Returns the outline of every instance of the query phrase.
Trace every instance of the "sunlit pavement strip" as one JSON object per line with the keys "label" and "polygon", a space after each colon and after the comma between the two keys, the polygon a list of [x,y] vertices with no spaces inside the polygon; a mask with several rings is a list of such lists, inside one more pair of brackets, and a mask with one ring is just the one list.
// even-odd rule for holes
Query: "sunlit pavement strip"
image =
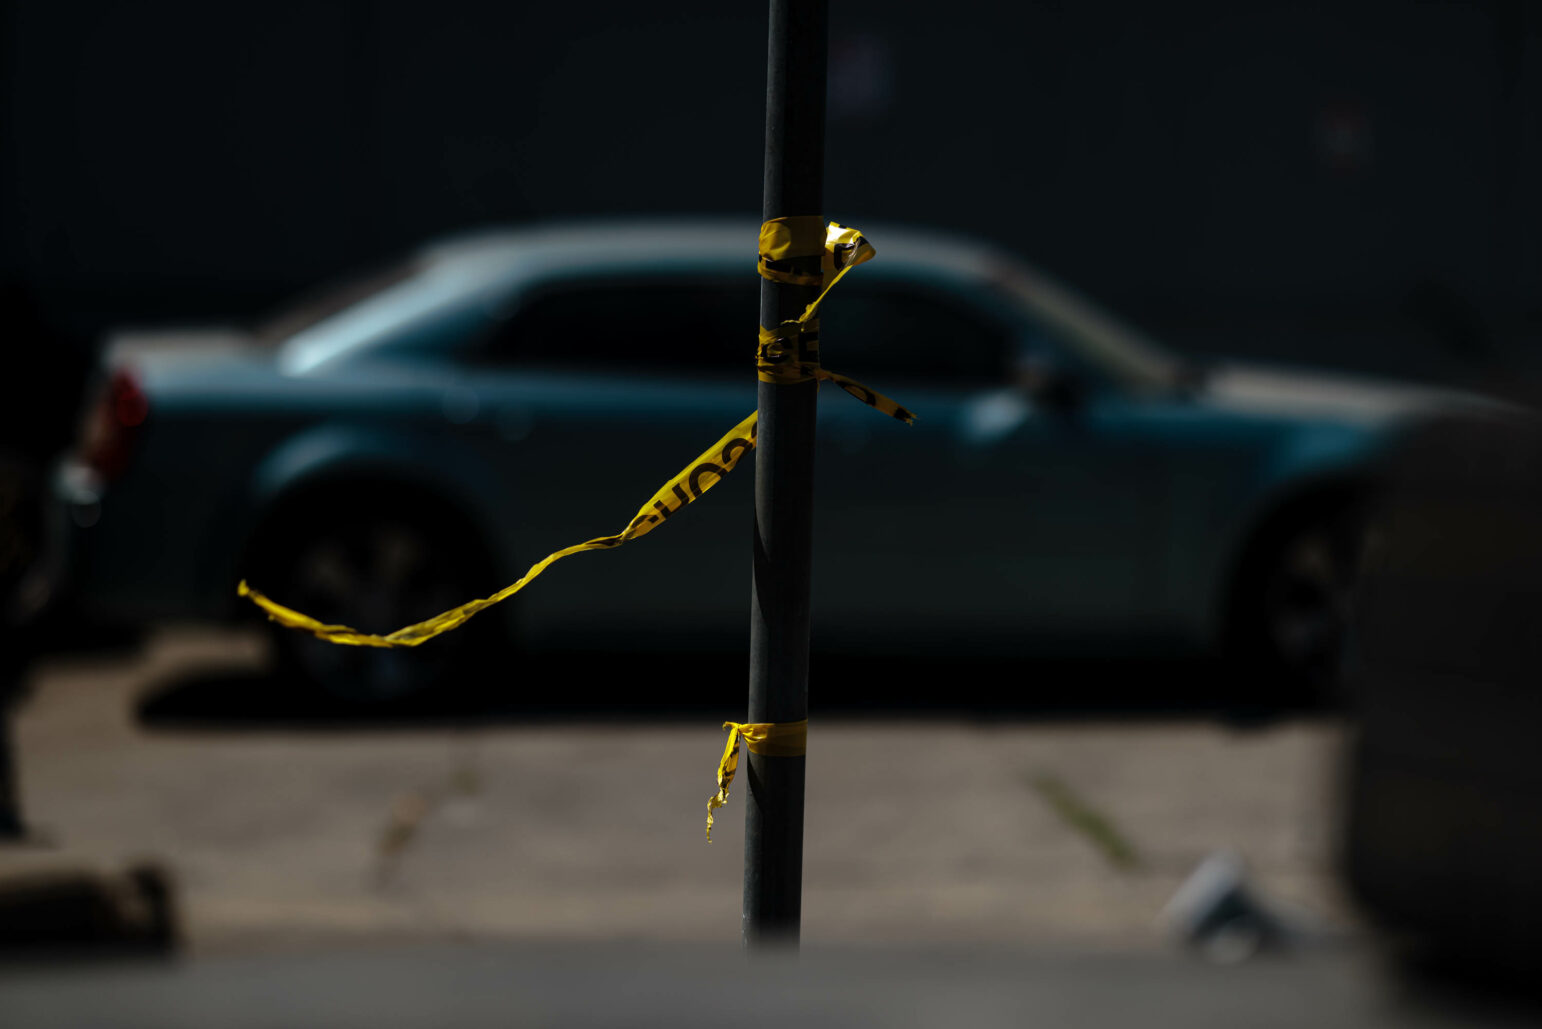
{"label": "sunlit pavement strip", "polygon": [[[188,939],[195,952],[224,952],[380,938],[533,937],[579,939],[736,940],[739,930],[743,790],[720,815],[712,846],[704,842],[706,803],[723,737],[718,716],[687,725],[501,724],[463,729],[144,731],[132,721],[136,697],[186,667],[252,666],[261,652],[253,636],[184,633],[161,635],[145,657],[112,662],[56,661],[40,668],[16,726],[27,818],[52,845],[0,849],[0,870],[159,858],[176,874]],[[905,944],[959,941],[1136,948],[1164,945],[1157,913],[1203,856],[1225,846],[1246,855],[1263,894],[1331,929],[1348,928],[1352,917],[1329,877],[1334,779],[1342,730],[1324,722],[1238,733],[1209,723],[1134,722],[1102,725],[817,721],[810,741],[804,937],[811,942]],[[1136,852],[1135,865],[1123,868],[1034,785],[1047,775],[1061,782]]]}

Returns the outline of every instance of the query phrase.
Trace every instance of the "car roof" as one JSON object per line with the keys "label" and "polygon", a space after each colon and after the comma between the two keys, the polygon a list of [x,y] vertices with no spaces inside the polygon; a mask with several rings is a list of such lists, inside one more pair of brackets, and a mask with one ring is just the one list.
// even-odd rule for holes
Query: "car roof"
{"label": "car roof", "polygon": [[[415,325],[454,309],[485,319],[488,303],[499,304],[507,291],[575,277],[741,273],[753,281],[758,223],[749,217],[688,216],[667,218],[593,219],[487,228],[440,238],[414,252],[410,264],[418,270],[400,285],[296,334],[285,343],[281,366],[299,375],[349,353],[410,335]],[[859,272],[864,280],[899,279],[909,286],[925,283],[963,288],[983,283],[1006,284],[1009,292],[1030,293],[1042,317],[1073,325],[1072,334],[1084,338],[1083,349],[1099,353],[1098,363],[1125,367],[1125,376],[1156,382],[1170,379],[1169,360],[1150,344],[994,245],[925,229],[879,223],[860,226],[877,250],[877,259]]]}
{"label": "car roof", "polygon": [[[390,340],[420,320],[456,306],[478,305],[509,290],[574,277],[740,273],[753,283],[758,224],[752,217],[693,217],[588,219],[480,229],[440,238],[419,248],[410,258],[413,275],[395,287],[297,333],[284,344],[281,365],[299,374],[350,352]],[[883,225],[862,229],[876,248],[877,259],[860,272],[865,280],[901,278],[911,282],[964,284],[999,277],[1006,259],[992,247],[936,232]]]}
{"label": "car roof", "polygon": [[[750,217],[697,217],[597,220],[540,223],[517,227],[495,227],[446,237],[430,243],[418,251],[418,259],[431,264],[479,265],[485,268],[527,269],[535,265],[550,271],[607,268],[636,268],[652,265],[752,266],[759,224]],[[988,277],[1007,257],[993,246],[923,229],[880,224],[860,227],[876,248],[878,260],[872,268],[886,266],[891,270],[926,268],[939,274],[968,278]]]}

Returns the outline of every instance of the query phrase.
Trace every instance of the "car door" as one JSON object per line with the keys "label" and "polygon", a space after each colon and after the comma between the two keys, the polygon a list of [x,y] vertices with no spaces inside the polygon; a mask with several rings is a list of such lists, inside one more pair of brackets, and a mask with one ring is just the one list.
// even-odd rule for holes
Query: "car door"
{"label": "car door", "polygon": [[1000,304],[987,289],[897,275],[844,282],[823,313],[822,351],[826,365],[893,397],[917,414],[916,424],[907,428],[829,389],[822,395],[814,578],[816,634],[822,646],[919,650],[947,649],[965,641],[1017,651],[1087,650],[1089,643],[1129,634],[1142,591],[1148,588],[1161,527],[1163,461],[1157,448],[1143,443],[1124,397],[1088,377],[1084,395],[1064,407],[1036,398],[1011,380],[1025,354],[1038,354],[1065,365],[1052,332]]}
{"label": "car door", "polygon": [[[499,473],[512,481],[514,501],[501,523],[519,570],[557,548],[622,531],[656,490],[755,409],[754,342],[756,283],[753,277],[672,271],[655,275],[615,274],[570,275],[528,287],[503,306],[507,313],[473,352],[466,381],[476,393],[482,441]],[[675,514],[645,538],[608,552],[578,554],[555,566],[516,603],[519,632],[526,641],[552,645],[650,645],[666,641],[716,648],[742,644],[749,618],[752,463],[746,460],[702,499]]]}

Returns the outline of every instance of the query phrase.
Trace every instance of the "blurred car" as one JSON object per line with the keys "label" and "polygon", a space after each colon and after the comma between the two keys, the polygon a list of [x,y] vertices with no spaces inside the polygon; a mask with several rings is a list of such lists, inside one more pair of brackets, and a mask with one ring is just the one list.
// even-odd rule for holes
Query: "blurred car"
{"label": "blurred car", "polygon": [[[755,224],[732,221],[578,224],[480,233],[435,243],[392,266],[313,297],[256,333],[126,339],[110,350],[104,390],[79,454],[58,470],[57,485],[76,600],[102,618],[210,620],[257,616],[234,592],[241,576],[276,600],[320,618],[383,633],[503,586],[552,549],[624,528],[640,501],[754,407]],[[822,311],[824,364],[890,394],[919,415],[910,428],[830,390],[819,404],[814,597],[815,646],[850,653],[1199,654],[1230,650],[1298,682],[1321,677],[1336,661],[1361,528],[1356,507],[1370,462],[1403,423],[1446,401],[1434,391],[1321,375],[1232,366],[1199,367],[1168,352],[1013,257],[976,241],[868,226],[880,256],[842,281]],[[498,611],[412,652],[335,647],[287,630],[276,637],[284,659],[315,682],[353,700],[391,700],[427,688],[484,646],[724,648],[742,646],[748,617],[752,472],[740,471],[665,530],[627,548],[566,561]]]}

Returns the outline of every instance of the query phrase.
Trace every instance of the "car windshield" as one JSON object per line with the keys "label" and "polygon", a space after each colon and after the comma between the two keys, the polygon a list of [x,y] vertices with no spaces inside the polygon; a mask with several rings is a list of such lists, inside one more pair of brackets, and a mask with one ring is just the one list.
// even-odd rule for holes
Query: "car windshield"
{"label": "car windshield", "polygon": [[996,283],[1015,301],[1026,305],[1038,316],[1060,331],[1068,344],[1076,349],[1078,355],[1123,384],[1142,391],[1171,389],[1181,384],[1185,374],[1183,361],[1152,340],[1091,304],[1068,289],[1021,266],[1003,266],[997,269]]}
{"label": "car windshield", "polygon": [[260,343],[275,346],[341,312],[419,274],[422,269],[422,261],[415,258],[400,261],[360,274],[355,274],[307,292],[258,324],[253,334]]}

